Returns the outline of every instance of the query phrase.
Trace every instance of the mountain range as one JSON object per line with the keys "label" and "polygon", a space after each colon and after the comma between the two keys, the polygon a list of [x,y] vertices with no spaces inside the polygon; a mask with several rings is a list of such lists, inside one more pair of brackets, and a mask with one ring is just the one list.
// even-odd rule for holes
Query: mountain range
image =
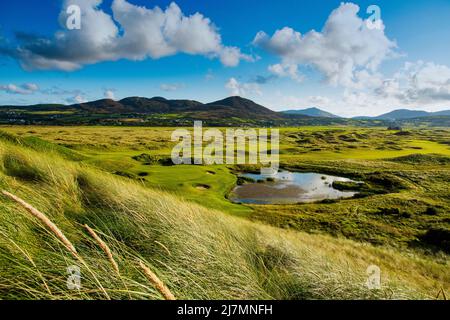
{"label": "mountain range", "polygon": [[261,120],[276,119],[281,119],[282,115],[250,100],[240,97],[234,96],[217,101],[205,104],[194,100],[169,100],[162,97],[145,98],[141,97],[130,97],[117,101],[106,99],[66,106],[66,108],[78,110],[90,113],[101,114],[182,114],[200,119],[206,118],[209,119],[223,119],[235,117],[245,119],[257,119]]}
{"label": "mountain range", "polygon": [[444,124],[450,120],[450,110],[434,112],[400,109],[375,117],[358,117],[347,119],[315,107],[301,110],[291,110],[276,112],[252,101],[238,96],[234,96],[209,103],[204,103],[193,100],[169,100],[162,97],[147,98],[143,97],[129,97],[118,101],[107,99],[69,105],[53,104],[42,104],[26,106],[0,106],[0,122],[5,123],[52,123],[52,119],[67,120],[67,123],[96,123],[93,119],[98,120],[102,123],[119,119],[128,118],[147,120],[152,117],[154,123],[158,124],[157,119],[170,120],[172,124],[182,123],[193,119],[206,120],[218,125],[222,124],[249,123],[268,123],[284,125],[301,125],[311,122],[322,122],[328,124],[343,124],[350,121],[364,121],[381,120],[387,122],[414,119],[434,119],[438,118],[441,124],[444,117]]}
{"label": "mountain range", "polygon": [[369,119],[388,120],[392,120],[390,121],[409,119],[426,117],[441,116],[450,116],[450,110],[446,110],[437,112],[430,112],[417,110],[399,109],[374,117],[356,117],[353,119]]}

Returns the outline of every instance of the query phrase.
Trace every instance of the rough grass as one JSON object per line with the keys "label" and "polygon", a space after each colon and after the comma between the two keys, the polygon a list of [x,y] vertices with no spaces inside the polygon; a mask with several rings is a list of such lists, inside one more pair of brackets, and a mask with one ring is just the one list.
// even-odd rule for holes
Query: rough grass
{"label": "rough grass", "polygon": [[[396,299],[433,298],[442,287],[447,291],[449,282],[448,265],[413,255],[321,235],[311,235],[262,225],[183,201],[177,196],[144,187],[141,183],[102,172],[89,166],[68,161],[55,154],[47,154],[2,141],[0,145],[0,188],[15,194],[48,216],[74,245],[86,264],[80,264],[48,229],[15,203],[5,198],[0,199],[0,299],[162,299],[160,292],[148,282],[138,262],[143,261],[178,299]],[[366,269],[371,264],[378,264],[382,270],[382,290],[370,290],[365,287]],[[120,278],[114,271],[108,258],[84,227],[84,223],[96,230],[111,250],[120,271]],[[66,267],[78,264],[82,273],[82,289],[68,291]],[[9,158],[26,160],[26,167],[33,172],[38,172],[40,179],[31,179],[16,170],[11,171],[6,163]]]}

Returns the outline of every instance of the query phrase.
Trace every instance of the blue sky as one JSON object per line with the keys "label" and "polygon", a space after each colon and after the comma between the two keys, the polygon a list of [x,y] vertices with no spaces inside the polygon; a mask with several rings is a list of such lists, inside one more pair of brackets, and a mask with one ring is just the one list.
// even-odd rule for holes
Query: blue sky
{"label": "blue sky", "polygon": [[[26,1],[0,1],[0,104],[72,103],[109,97],[119,99],[129,96],[163,96],[169,98],[186,98],[207,102],[238,94],[276,110],[304,108],[314,106],[342,115],[376,115],[399,107],[430,110],[449,109],[450,102],[450,2],[445,0],[383,1],[355,1],[343,4],[339,1],[257,0],[178,0],[171,6],[172,1],[116,0],[115,7],[112,0]],[[61,14],[70,3],[81,6],[81,30],[67,30],[61,22]],[[365,23],[370,16],[365,10],[375,3],[381,10],[382,30],[368,30]],[[167,20],[155,26],[156,15],[148,13],[158,5],[162,10],[160,16]],[[152,43],[162,31],[164,45]],[[66,41],[54,36],[57,32],[63,33]],[[258,40],[254,40],[260,30],[265,34]],[[203,15],[197,20],[191,16],[198,12]],[[103,41],[102,35],[109,35],[107,45]],[[102,11],[101,19],[95,18]],[[166,22],[175,17],[174,23]]]}

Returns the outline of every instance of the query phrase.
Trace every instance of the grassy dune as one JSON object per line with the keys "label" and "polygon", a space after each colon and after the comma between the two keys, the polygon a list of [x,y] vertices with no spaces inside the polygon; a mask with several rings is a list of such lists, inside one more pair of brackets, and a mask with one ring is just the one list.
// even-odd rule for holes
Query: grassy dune
{"label": "grassy dune", "polygon": [[[178,299],[399,299],[434,298],[442,288],[448,292],[450,283],[447,256],[425,255],[388,246],[378,246],[323,234],[308,234],[300,231],[283,229],[238,217],[184,200],[178,195],[150,187],[144,182],[114,175],[94,166],[82,157],[90,155],[41,141],[25,139],[3,134],[0,140],[0,189],[16,195],[47,216],[64,234],[77,250],[79,258],[72,255],[51,230],[17,203],[0,195],[0,298],[21,299],[163,299],[162,295],[147,278],[139,264],[141,260],[170,290]],[[371,264],[379,265],[382,273],[382,290],[369,290],[365,285],[367,278],[366,269]],[[82,275],[82,288],[78,290],[67,290],[67,266],[79,265]],[[98,243],[86,229],[85,224],[91,227],[108,246],[119,269],[118,275],[110,260]]]}

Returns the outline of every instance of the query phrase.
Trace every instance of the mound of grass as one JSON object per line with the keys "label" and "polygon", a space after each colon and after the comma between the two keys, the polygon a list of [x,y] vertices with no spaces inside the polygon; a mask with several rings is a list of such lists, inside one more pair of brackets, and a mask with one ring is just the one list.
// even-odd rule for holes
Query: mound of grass
{"label": "mound of grass", "polygon": [[20,139],[17,135],[1,130],[0,131],[0,141],[6,141],[15,144],[20,144]]}
{"label": "mound of grass", "polygon": [[342,191],[360,191],[366,189],[367,187],[364,183],[360,183],[349,181],[334,181],[332,185],[333,188]]}
{"label": "mound of grass", "polygon": [[32,136],[24,137],[20,137],[10,133],[6,132],[0,130],[0,141],[5,141],[13,143],[17,145],[21,145],[32,149],[38,151],[45,152],[49,152],[57,154],[68,160],[77,161],[85,160],[87,158],[81,154],[66,147],[62,146],[49,142],[37,137]]}
{"label": "mound of grass", "polygon": [[404,189],[407,189],[407,185],[402,179],[395,175],[390,173],[376,171],[371,173],[363,175],[365,181],[372,183],[372,191],[380,193],[388,193],[397,192]]}
{"label": "mound of grass", "polygon": [[36,182],[44,180],[44,172],[31,164],[29,159],[25,155],[18,153],[10,153],[3,156],[3,166],[5,174],[9,176],[18,178],[27,181],[31,181]]}
{"label": "mound of grass", "polygon": [[450,164],[450,157],[442,155],[436,154],[412,154],[406,156],[394,158],[392,159],[388,159],[388,161],[392,161],[397,162],[414,165],[446,165]]}

